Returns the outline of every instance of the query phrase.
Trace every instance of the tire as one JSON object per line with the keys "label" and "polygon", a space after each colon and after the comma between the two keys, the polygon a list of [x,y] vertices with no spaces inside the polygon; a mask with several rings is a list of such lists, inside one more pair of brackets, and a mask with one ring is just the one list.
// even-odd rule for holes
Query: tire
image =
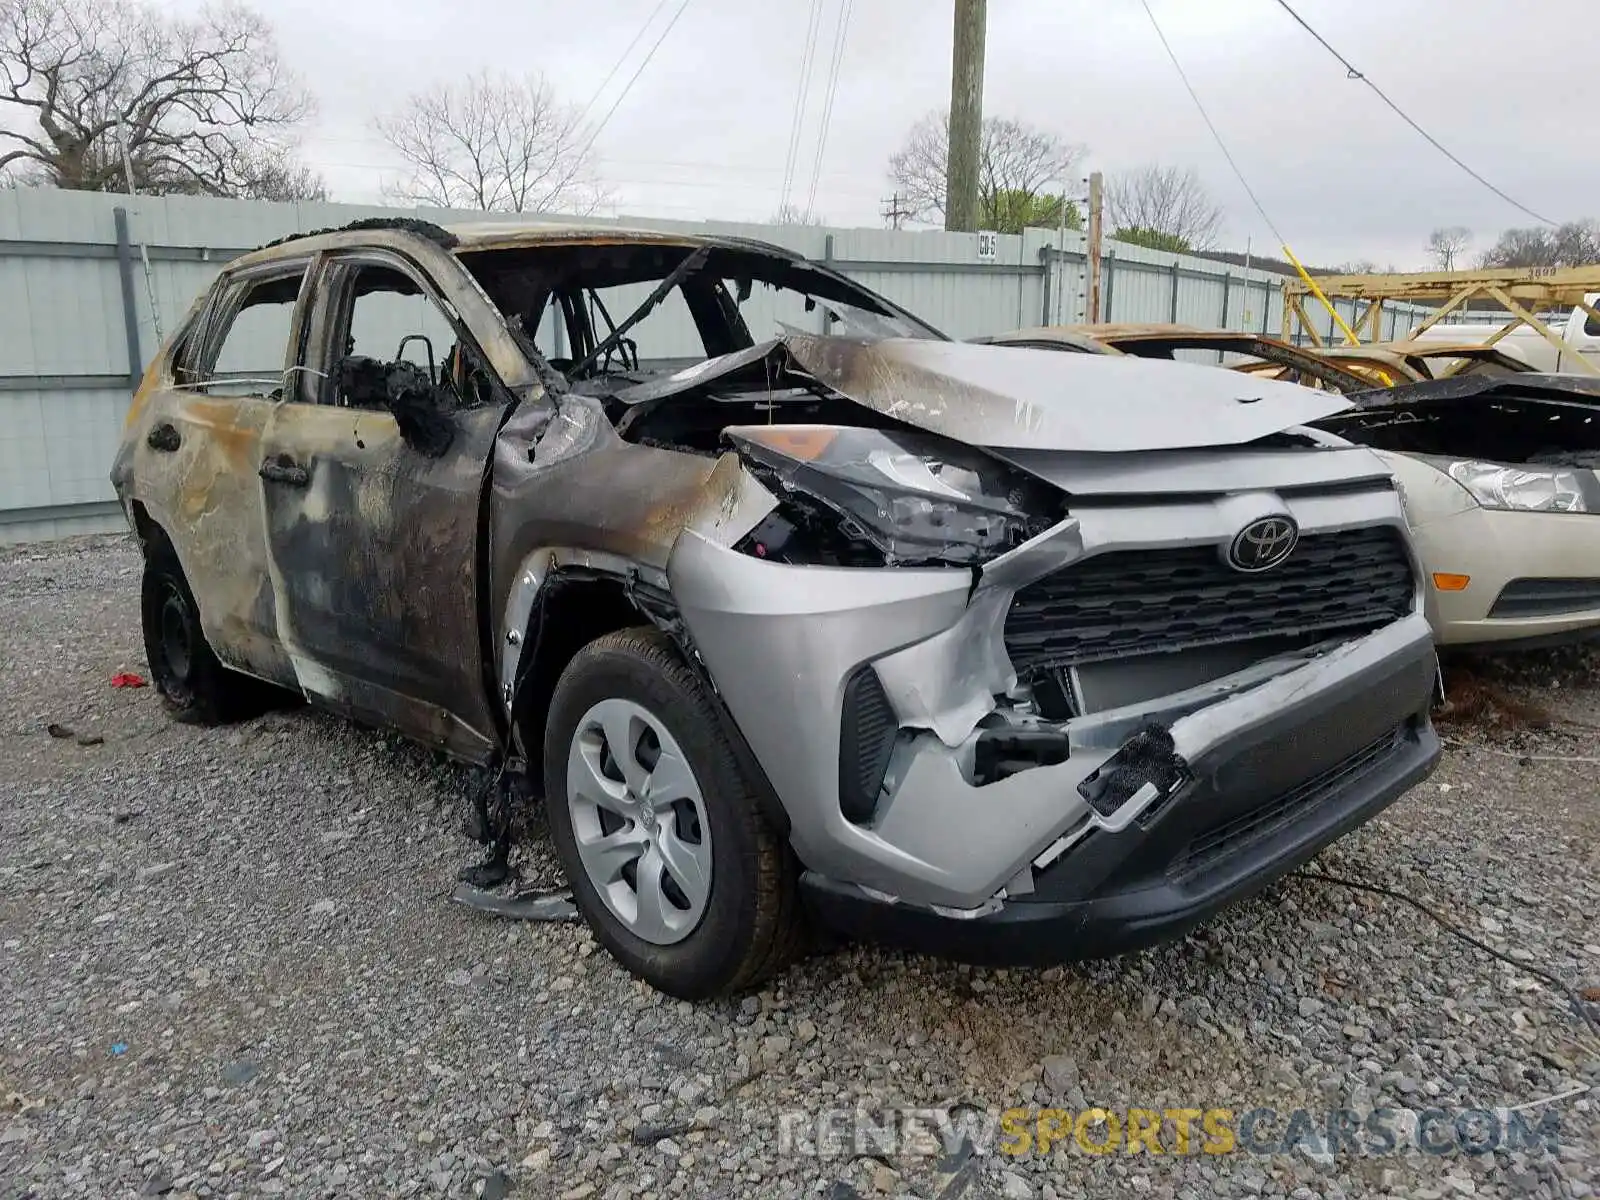
{"label": "tire", "polygon": [[[795,858],[762,814],[755,783],[742,770],[711,695],[666,636],[648,626],[605,635],[580,650],[561,675],[548,709],[544,746],[547,810],[554,847],[571,883],[575,902],[600,942],[628,971],[668,995],[693,1001],[744,991],[776,973],[795,955],[803,936]],[[611,750],[614,741],[633,757],[627,768]]]}
{"label": "tire", "polygon": [[222,666],[207,641],[200,624],[198,606],[174,553],[163,540],[154,540],[148,547],[141,588],[141,616],[146,658],[154,682],[170,714],[180,722],[201,725],[219,725],[258,715],[274,705],[282,690]]}

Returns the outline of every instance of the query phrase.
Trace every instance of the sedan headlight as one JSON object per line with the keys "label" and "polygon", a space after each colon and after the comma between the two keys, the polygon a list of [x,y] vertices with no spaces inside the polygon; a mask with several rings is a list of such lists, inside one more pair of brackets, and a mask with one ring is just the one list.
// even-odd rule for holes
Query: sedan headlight
{"label": "sedan headlight", "polygon": [[836,515],[846,535],[874,545],[889,563],[936,562],[971,565],[995,556],[1055,524],[1065,512],[1060,496],[990,457],[931,435],[850,427],[788,425],[733,427],[725,432],[747,463],[779,491],[797,499],[814,500]]}
{"label": "sedan headlight", "polygon": [[1504,510],[1549,512],[1590,512],[1577,472],[1566,468],[1509,465],[1478,461],[1445,461],[1438,464],[1483,507]]}

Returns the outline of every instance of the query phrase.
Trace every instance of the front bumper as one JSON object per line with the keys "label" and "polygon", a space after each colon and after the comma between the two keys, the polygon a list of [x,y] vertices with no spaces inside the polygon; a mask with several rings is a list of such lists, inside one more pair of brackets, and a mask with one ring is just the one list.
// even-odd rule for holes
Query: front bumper
{"label": "front bumper", "polygon": [[1306,862],[1324,847],[1378,813],[1430,773],[1440,753],[1439,740],[1422,712],[1296,787],[1265,797],[1236,759],[1223,758],[1216,773],[1202,774],[1192,791],[1167,805],[1149,826],[1095,834],[1041,874],[1034,893],[1006,900],[996,909],[969,919],[955,919],[927,908],[887,901],[809,871],[802,878],[809,909],[825,924],[857,936],[947,958],[990,966],[1036,966],[1123,953],[1177,936]]}
{"label": "front bumper", "polygon": [[[1109,550],[1224,544],[1265,505],[1289,510],[1305,533],[1404,525],[1397,495],[1386,487],[1352,493],[1347,487],[1325,495],[1240,493],[1157,505],[1090,509],[986,568],[978,581],[961,569],[836,569],[785,565],[742,555],[692,531],[680,538],[668,565],[669,586],[696,649],[789,819],[790,842],[813,875],[859,894],[968,919],[1043,890],[1053,860],[1082,887],[1094,879],[1112,887],[1110,846],[1133,845],[1133,839],[1105,840],[1138,818],[1137,829],[1178,829],[1180,809],[1220,818],[1231,802],[1263,805],[1409,722],[1422,743],[1436,670],[1430,630],[1419,609],[1370,633],[1251,663],[1224,676],[1050,726],[1070,746],[1066,757],[989,779],[975,771],[977,746],[993,727],[1011,731],[1027,721],[1003,701],[1015,681],[1004,642],[1005,618],[1014,590],[1081,557]],[[897,740],[870,818],[851,820],[842,805],[841,720],[850,683],[864,669],[880,680]],[[1102,770],[1142,728],[1165,730],[1189,780],[1185,790],[1148,793],[1107,819],[1089,799]],[[1266,794],[1238,777],[1235,764],[1257,762],[1275,741],[1294,748],[1261,777],[1277,789]],[[1124,890],[1149,881],[1119,876]]]}
{"label": "front bumper", "polygon": [[[1531,616],[1495,616],[1495,605],[1508,585],[1517,580],[1600,578],[1600,514],[1501,511],[1475,508],[1416,524],[1413,533],[1418,552],[1428,571],[1428,611],[1441,644],[1458,646],[1600,634],[1600,607],[1583,607]],[[1433,571],[1470,576],[1466,589],[1442,592],[1432,584]]]}

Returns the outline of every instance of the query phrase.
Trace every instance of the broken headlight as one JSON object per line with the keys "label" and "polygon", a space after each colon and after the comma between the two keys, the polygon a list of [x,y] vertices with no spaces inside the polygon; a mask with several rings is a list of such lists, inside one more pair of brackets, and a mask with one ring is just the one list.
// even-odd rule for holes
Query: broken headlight
{"label": "broken headlight", "polygon": [[1577,472],[1572,469],[1509,465],[1477,461],[1446,461],[1438,464],[1483,507],[1504,510],[1549,512],[1590,512]]}
{"label": "broken headlight", "polygon": [[805,508],[811,501],[826,507],[838,521],[842,535],[874,546],[888,564],[936,562],[965,565],[986,561],[1052,526],[1065,512],[1059,496],[989,457],[931,435],[845,426],[738,426],[725,431],[744,459],[768,485]]}

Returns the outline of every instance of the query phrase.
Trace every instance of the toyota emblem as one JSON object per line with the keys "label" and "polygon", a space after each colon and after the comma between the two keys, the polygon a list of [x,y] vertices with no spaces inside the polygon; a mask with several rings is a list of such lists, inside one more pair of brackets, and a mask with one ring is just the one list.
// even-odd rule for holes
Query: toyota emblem
{"label": "toyota emblem", "polygon": [[1227,564],[1240,572],[1253,573],[1265,571],[1277,566],[1288,558],[1298,542],[1299,530],[1295,521],[1286,515],[1259,519],[1246,526],[1235,536],[1227,552]]}

